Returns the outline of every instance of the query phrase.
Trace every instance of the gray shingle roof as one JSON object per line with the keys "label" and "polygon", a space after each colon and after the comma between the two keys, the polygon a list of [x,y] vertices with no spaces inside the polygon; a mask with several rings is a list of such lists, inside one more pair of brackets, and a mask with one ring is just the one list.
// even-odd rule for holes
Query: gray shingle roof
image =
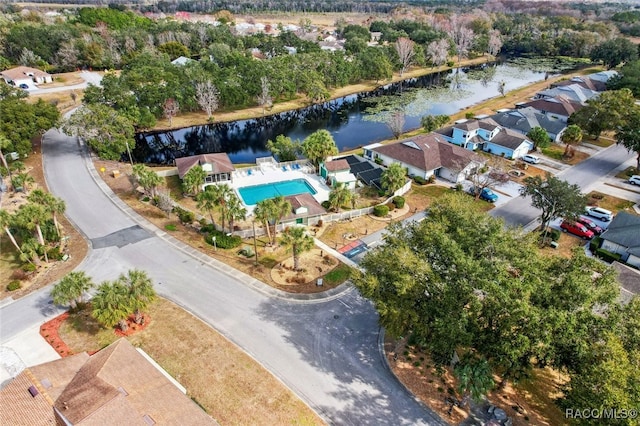
{"label": "gray shingle roof", "polygon": [[626,247],[628,252],[636,256],[640,256],[640,217],[626,212],[619,212],[614,218],[606,231],[602,234],[601,238],[612,242],[621,246]]}

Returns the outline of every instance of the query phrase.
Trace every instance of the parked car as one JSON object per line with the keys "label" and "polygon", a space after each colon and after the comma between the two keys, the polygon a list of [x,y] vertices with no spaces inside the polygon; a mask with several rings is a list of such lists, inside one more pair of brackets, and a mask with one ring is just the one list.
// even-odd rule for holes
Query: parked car
{"label": "parked car", "polygon": [[564,220],[559,227],[565,232],[571,233],[584,239],[590,239],[594,237],[594,232],[593,232],[580,223]]}
{"label": "parked car", "polygon": [[[498,199],[498,195],[494,193],[491,189],[487,188],[483,188],[480,192],[479,198],[486,201],[493,203],[495,203]],[[476,194],[476,189],[475,187],[471,187],[469,191],[470,194],[475,196]]]}
{"label": "parked car", "polygon": [[599,207],[592,207],[588,206],[587,208],[586,206],[586,214],[593,217],[607,222],[612,220],[613,218],[613,213],[610,211],[606,209]]}
{"label": "parked car", "polygon": [[633,185],[640,185],[640,175],[634,175],[629,178],[628,183],[632,184]]}
{"label": "parked car", "polygon": [[538,157],[534,155],[527,154],[522,157],[522,160],[528,163],[535,164],[536,164],[540,163],[541,159]]}
{"label": "parked car", "polygon": [[577,220],[577,222],[583,225],[588,229],[592,231],[595,235],[599,235],[603,233],[604,229],[602,228],[590,219],[586,217],[582,216],[580,216]]}
{"label": "parked car", "polygon": [[29,89],[29,86],[27,84],[23,83],[19,85],[19,88],[22,89]]}

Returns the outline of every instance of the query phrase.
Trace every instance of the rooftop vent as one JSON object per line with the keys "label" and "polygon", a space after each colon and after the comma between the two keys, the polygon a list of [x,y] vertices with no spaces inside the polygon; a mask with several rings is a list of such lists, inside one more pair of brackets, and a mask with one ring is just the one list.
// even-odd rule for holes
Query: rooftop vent
{"label": "rooftop vent", "polygon": [[39,393],[35,386],[33,386],[33,385],[29,387],[28,390],[32,397],[34,397],[38,395]]}
{"label": "rooftop vent", "polygon": [[405,141],[407,142],[403,142],[403,145],[410,147],[414,149],[421,150],[421,148],[413,141]]}
{"label": "rooftop vent", "polygon": [[43,378],[41,381],[42,386],[46,389],[50,389],[52,387],[52,383],[47,378]]}
{"label": "rooftop vent", "polygon": [[147,425],[152,426],[156,424],[152,417],[147,414],[146,413],[143,417],[143,419]]}

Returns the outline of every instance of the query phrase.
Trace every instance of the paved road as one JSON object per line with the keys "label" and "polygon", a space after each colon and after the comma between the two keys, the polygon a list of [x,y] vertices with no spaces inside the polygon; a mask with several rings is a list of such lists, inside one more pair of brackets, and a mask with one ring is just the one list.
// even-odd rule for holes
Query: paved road
{"label": "paved road", "polygon": [[[211,265],[216,263],[192,250],[193,256],[178,248],[179,243],[159,237],[163,232],[127,215],[109,199],[92,178],[81,155],[81,150],[74,140],[50,130],[44,139],[43,146],[45,173],[50,191],[66,200],[68,216],[92,243],[93,248],[80,267],[98,281],[114,278],[134,266],[148,271],[156,283],[158,293],[181,305],[215,328],[246,351],[280,379],[330,423],[345,425],[429,425],[445,423],[406,392],[387,368],[379,348],[380,336],[375,309],[354,290],[349,289],[331,298],[305,302],[291,299],[243,274],[227,267],[225,271]],[[20,331],[55,315],[58,311],[49,301],[46,289],[0,308],[0,343],[8,340]]]}
{"label": "paved road", "polygon": [[[585,193],[590,192],[598,183],[598,181],[621,164],[628,160],[631,155],[623,146],[614,145],[601,151],[584,161],[575,166],[560,172],[556,176],[565,180],[573,184],[579,185]],[[519,196],[514,198],[507,203],[490,211],[490,214],[495,217],[502,217],[508,225],[517,226],[525,226],[537,218],[540,214],[539,210],[531,206],[530,199]]]}

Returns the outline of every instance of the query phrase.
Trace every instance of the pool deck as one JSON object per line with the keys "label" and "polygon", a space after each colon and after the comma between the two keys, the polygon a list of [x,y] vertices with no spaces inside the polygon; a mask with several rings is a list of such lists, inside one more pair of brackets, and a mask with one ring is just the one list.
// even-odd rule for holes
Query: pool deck
{"label": "pool deck", "polygon": [[[316,174],[309,168],[303,166],[299,169],[293,169],[288,165],[285,172],[281,166],[271,163],[266,163],[256,167],[241,169],[237,169],[233,174],[230,186],[237,192],[238,188],[299,179],[304,179],[313,187],[316,192],[313,196],[319,203],[328,200],[330,189],[325,183],[324,179]],[[246,206],[249,215],[253,213],[254,205]],[[248,173],[251,169],[251,174]]]}

